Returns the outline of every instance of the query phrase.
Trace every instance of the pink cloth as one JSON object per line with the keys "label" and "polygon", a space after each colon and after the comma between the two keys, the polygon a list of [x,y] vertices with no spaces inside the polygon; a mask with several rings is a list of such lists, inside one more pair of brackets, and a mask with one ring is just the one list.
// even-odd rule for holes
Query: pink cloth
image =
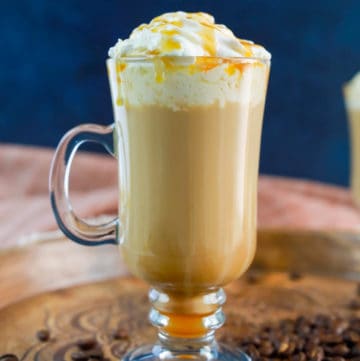
{"label": "pink cloth", "polygon": [[[0,248],[11,246],[17,243],[20,238],[36,232],[43,232],[57,229],[50,205],[48,191],[48,177],[50,165],[54,150],[20,146],[0,145]],[[264,228],[279,227],[349,229],[358,229],[360,224],[360,212],[353,204],[348,191],[343,188],[312,182],[275,177],[261,176],[259,184],[259,226]],[[117,214],[117,169],[116,160],[111,157],[80,152],[75,159],[71,180],[71,197],[76,212],[83,217],[94,217],[106,214]]]}

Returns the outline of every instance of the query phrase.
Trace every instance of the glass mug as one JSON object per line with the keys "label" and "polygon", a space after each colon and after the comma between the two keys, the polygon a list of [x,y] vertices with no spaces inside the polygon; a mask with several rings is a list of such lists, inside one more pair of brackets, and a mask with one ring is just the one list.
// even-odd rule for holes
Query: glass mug
{"label": "glass mug", "polygon": [[354,96],[356,85],[355,81],[357,77],[360,77],[360,75],[355,75],[355,77],[343,86],[343,94],[345,102],[345,106],[348,120],[348,125],[350,136],[350,153],[351,157],[350,178],[350,183],[351,193],[354,201],[357,206],[360,206],[360,137],[360,108],[356,101],[354,101]]}
{"label": "glass mug", "polygon": [[[248,356],[239,350],[218,344],[213,334],[224,322],[225,318],[221,307],[226,300],[222,287],[244,273],[252,261],[256,246],[257,186],[260,145],[263,114],[270,64],[269,60],[253,58],[187,57],[155,57],[109,59],[107,63],[115,120],[112,126],[81,125],[69,131],[60,142],[53,161],[50,176],[50,191],[52,207],[61,230],[71,239],[83,245],[98,245],[111,243],[119,245],[130,272],[152,285],[148,296],[152,305],[149,316],[151,323],[158,328],[158,342],[135,349],[125,356],[125,360],[191,359],[212,360],[248,360]],[[86,141],[99,142],[118,159],[119,177],[119,212],[117,218],[106,224],[91,226],[74,214],[69,198],[69,176],[72,159],[79,146]]]}

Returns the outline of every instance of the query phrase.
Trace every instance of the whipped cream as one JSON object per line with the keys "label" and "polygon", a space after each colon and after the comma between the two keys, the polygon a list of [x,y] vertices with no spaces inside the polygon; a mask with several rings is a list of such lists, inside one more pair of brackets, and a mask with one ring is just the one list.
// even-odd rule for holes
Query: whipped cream
{"label": "whipped cream", "polygon": [[215,24],[213,16],[203,13],[174,12],[165,14],[153,19],[150,23],[141,25],[133,31],[128,40],[120,40],[109,51],[110,58],[107,62],[112,96],[114,107],[120,107],[124,104],[135,106],[158,105],[170,108],[176,111],[199,105],[203,106],[218,104],[222,107],[228,102],[239,102],[245,104],[263,104],[265,96],[271,56],[264,48],[249,41],[238,39],[226,26]]}
{"label": "whipped cream", "polygon": [[360,110],[360,70],[344,87],[345,98],[346,104],[348,108],[356,109]]}
{"label": "whipped cream", "polygon": [[216,24],[214,18],[210,15],[202,12],[196,13],[188,13],[180,11],[164,14],[155,18],[148,24],[143,24],[133,30],[129,38],[125,40],[119,39],[117,43],[109,51],[109,57],[114,58],[158,55],[165,56],[206,56],[229,57],[255,57],[263,59],[270,59],[271,55],[261,46],[257,45],[250,41],[237,38],[230,29],[223,25]]}

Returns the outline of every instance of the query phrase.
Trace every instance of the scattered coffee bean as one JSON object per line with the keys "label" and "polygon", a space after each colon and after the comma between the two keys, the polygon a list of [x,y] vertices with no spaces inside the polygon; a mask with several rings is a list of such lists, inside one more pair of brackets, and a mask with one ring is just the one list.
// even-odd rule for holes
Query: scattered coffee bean
{"label": "scattered coffee bean", "polygon": [[91,350],[90,350],[86,352],[86,354],[88,358],[93,358],[99,360],[99,359],[103,359],[103,352],[100,348],[96,348]]}
{"label": "scattered coffee bean", "polygon": [[327,357],[323,360],[326,361],[345,361],[345,359],[344,358],[339,356],[334,356],[336,357]]}
{"label": "scattered coffee bean", "polygon": [[97,346],[97,342],[95,338],[87,338],[85,339],[81,339],[77,341],[77,345],[82,351],[86,351],[92,349],[96,346]]}
{"label": "scattered coffee bean", "polygon": [[337,319],[339,320],[334,320],[331,327],[337,335],[339,335],[345,332],[349,327],[349,322],[345,320],[341,320]]}
{"label": "scattered coffee bean", "polygon": [[350,302],[348,306],[350,309],[355,310],[360,310],[360,301],[359,299],[355,299],[351,301]]}
{"label": "scattered coffee bean", "polygon": [[311,321],[312,325],[319,328],[328,328],[331,322],[331,318],[327,315],[321,314],[317,314]]}
{"label": "scattered coffee bean", "polygon": [[288,276],[290,280],[294,281],[299,280],[302,278],[303,278],[303,276],[300,272],[296,271],[291,271],[290,273],[289,271],[289,276]]}
{"label": "scattered coffee bean", "polygon": [[5,355],[0,355],[0,361],[19,361],[18,357],[16,355],[12,354],[3,354]]}
{"label": "scattered coffee bean", "polygon": [[[263,361],[264,359],[268,361],[343,361],[347,360],[356,361],[360,361],[360,317],[354,316],[348,319],[328,315],[319,314],[310,317],[300,316],[295,319],[283,319],[276,323],[267,324],[257,330],[256,334],[252,334],[240,341],[240,345],[251,357],[253,361]],[[235,337],[232,341],[237,341]]]}
{"label": "scattered coffee bean", "polygon": [[280,328],[283,332],[288,333],[292,332],[294,329],[295,322],[293,320],[289,319],[285,319],[280,321]]}
{"label": "scattered coffee bean", "polygon": [[129,337],[128,332],[124,329],[117,329],[112,332],[112,338],[115,340],[119,340],[128,339]]}
{"label": "scattered coffee bean", "polygon": [[265,341],[261,343],[259,348],[258,350],[261,356],[265,356],[266,357],[272,355],[274,351],[274,347],[273,347],[271,342],[269,341]]}
{"label": "scattered coffee bean", "polygon": [[287,341],[282,341],[279,345],[277,350],[278,354],[282,355],[286,355],[287,352],[289,348],[289,342]]}
{"label": "scattered coffee bean", "polygon": [[355,344],[359,342],[360,342],[360,334],[356,332],[352,331],[347,331],[347,332],[343,334],[344,341],[350,344]]}
{"label": "scattered coffee bean", "polygon": [[324,357],[324,350],[322,347],[318,346],[314,347],[308,351],[307,350],[307,355],[310,360],[313,361],[322,361]]}
{"label": "scattered coffee bean", "polygon": [[351,352],[352,356],[360,356],[360,343],[355,344],[351,349]]}
{"label": "scattered coffee bean", "polygon": [[346,356],[350,351],[350,349],[345,345],[347,344],[341,344],[331,347],[327,347],[325,352],[331,356]]}
{"label": "scattered coffee bean", "polygon": [[349,331],[353,331],[359,334],[360,334],[360,324],[354,323],[350,325],[349,330]]}
{"label": "scattered coffee bean", "polygon": [[87,361],[89,357],[86,353],[81,351],[76,351],[78,352],[73,352],[71,355],[71,359],[74,361]]}
{"label": "scattered coffee bean", "polygon": [[295,351],[299,352],[304,350],[305,342],[305,340],[303,339],[298,339],[295,343]]}
{"label": "scattered coffee bean", "polygon": [[50,332],[46,329],[40,329],[42,330],[38,330],[36,334],[37,339],[42,342],[47,342],[50,338]]}
{"label": "scattered coffee bean", "polygon": [[310,326],[306,324],[301,324],[303,325],[299,325],[296,329],[296,332],[301,336],[303,337],[311,332],[311,328]]}
{"label": "scattered coffee bean", "polygon": [[295,354],[291,356],[290,356],[289,360],[292,361],[306,361],[306,356],[304,352],[300,352],[300,353]]}
{"label": "scattered coffee bean", "polygon": [[335,334],[321,334],[320,336],[319,334],[320,343],[325,344],[331,345],[338,344],[342,342],[343,342],[343,338],[339,335]]}
{"label": "scattered coffee bean", "polygon": [[250,345],[247,350],[248,355],[254,360],[258,360],[260,358],[260,354],[256,347],[252,345]]}
{"label": "scattered coffee bean", "polygon": [[252,271],[248,273],[246,279],[249,284],[256,284],[260,282],[261,278],[261,277],[260,273]]}

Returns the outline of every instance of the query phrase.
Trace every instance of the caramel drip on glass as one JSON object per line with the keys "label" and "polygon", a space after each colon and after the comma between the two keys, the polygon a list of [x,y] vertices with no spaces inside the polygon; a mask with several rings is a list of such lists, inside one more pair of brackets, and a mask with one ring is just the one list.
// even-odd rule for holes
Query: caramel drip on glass
{"label": "caramel drip on glass", "polygon": [[118,61],[116,64],[116,77],[118,88],[118,92],[116,102],[117,105],[119,106],[123,105],[123,100],[121,94],[121,74],[125,69],[127,65],[124,63]]}

